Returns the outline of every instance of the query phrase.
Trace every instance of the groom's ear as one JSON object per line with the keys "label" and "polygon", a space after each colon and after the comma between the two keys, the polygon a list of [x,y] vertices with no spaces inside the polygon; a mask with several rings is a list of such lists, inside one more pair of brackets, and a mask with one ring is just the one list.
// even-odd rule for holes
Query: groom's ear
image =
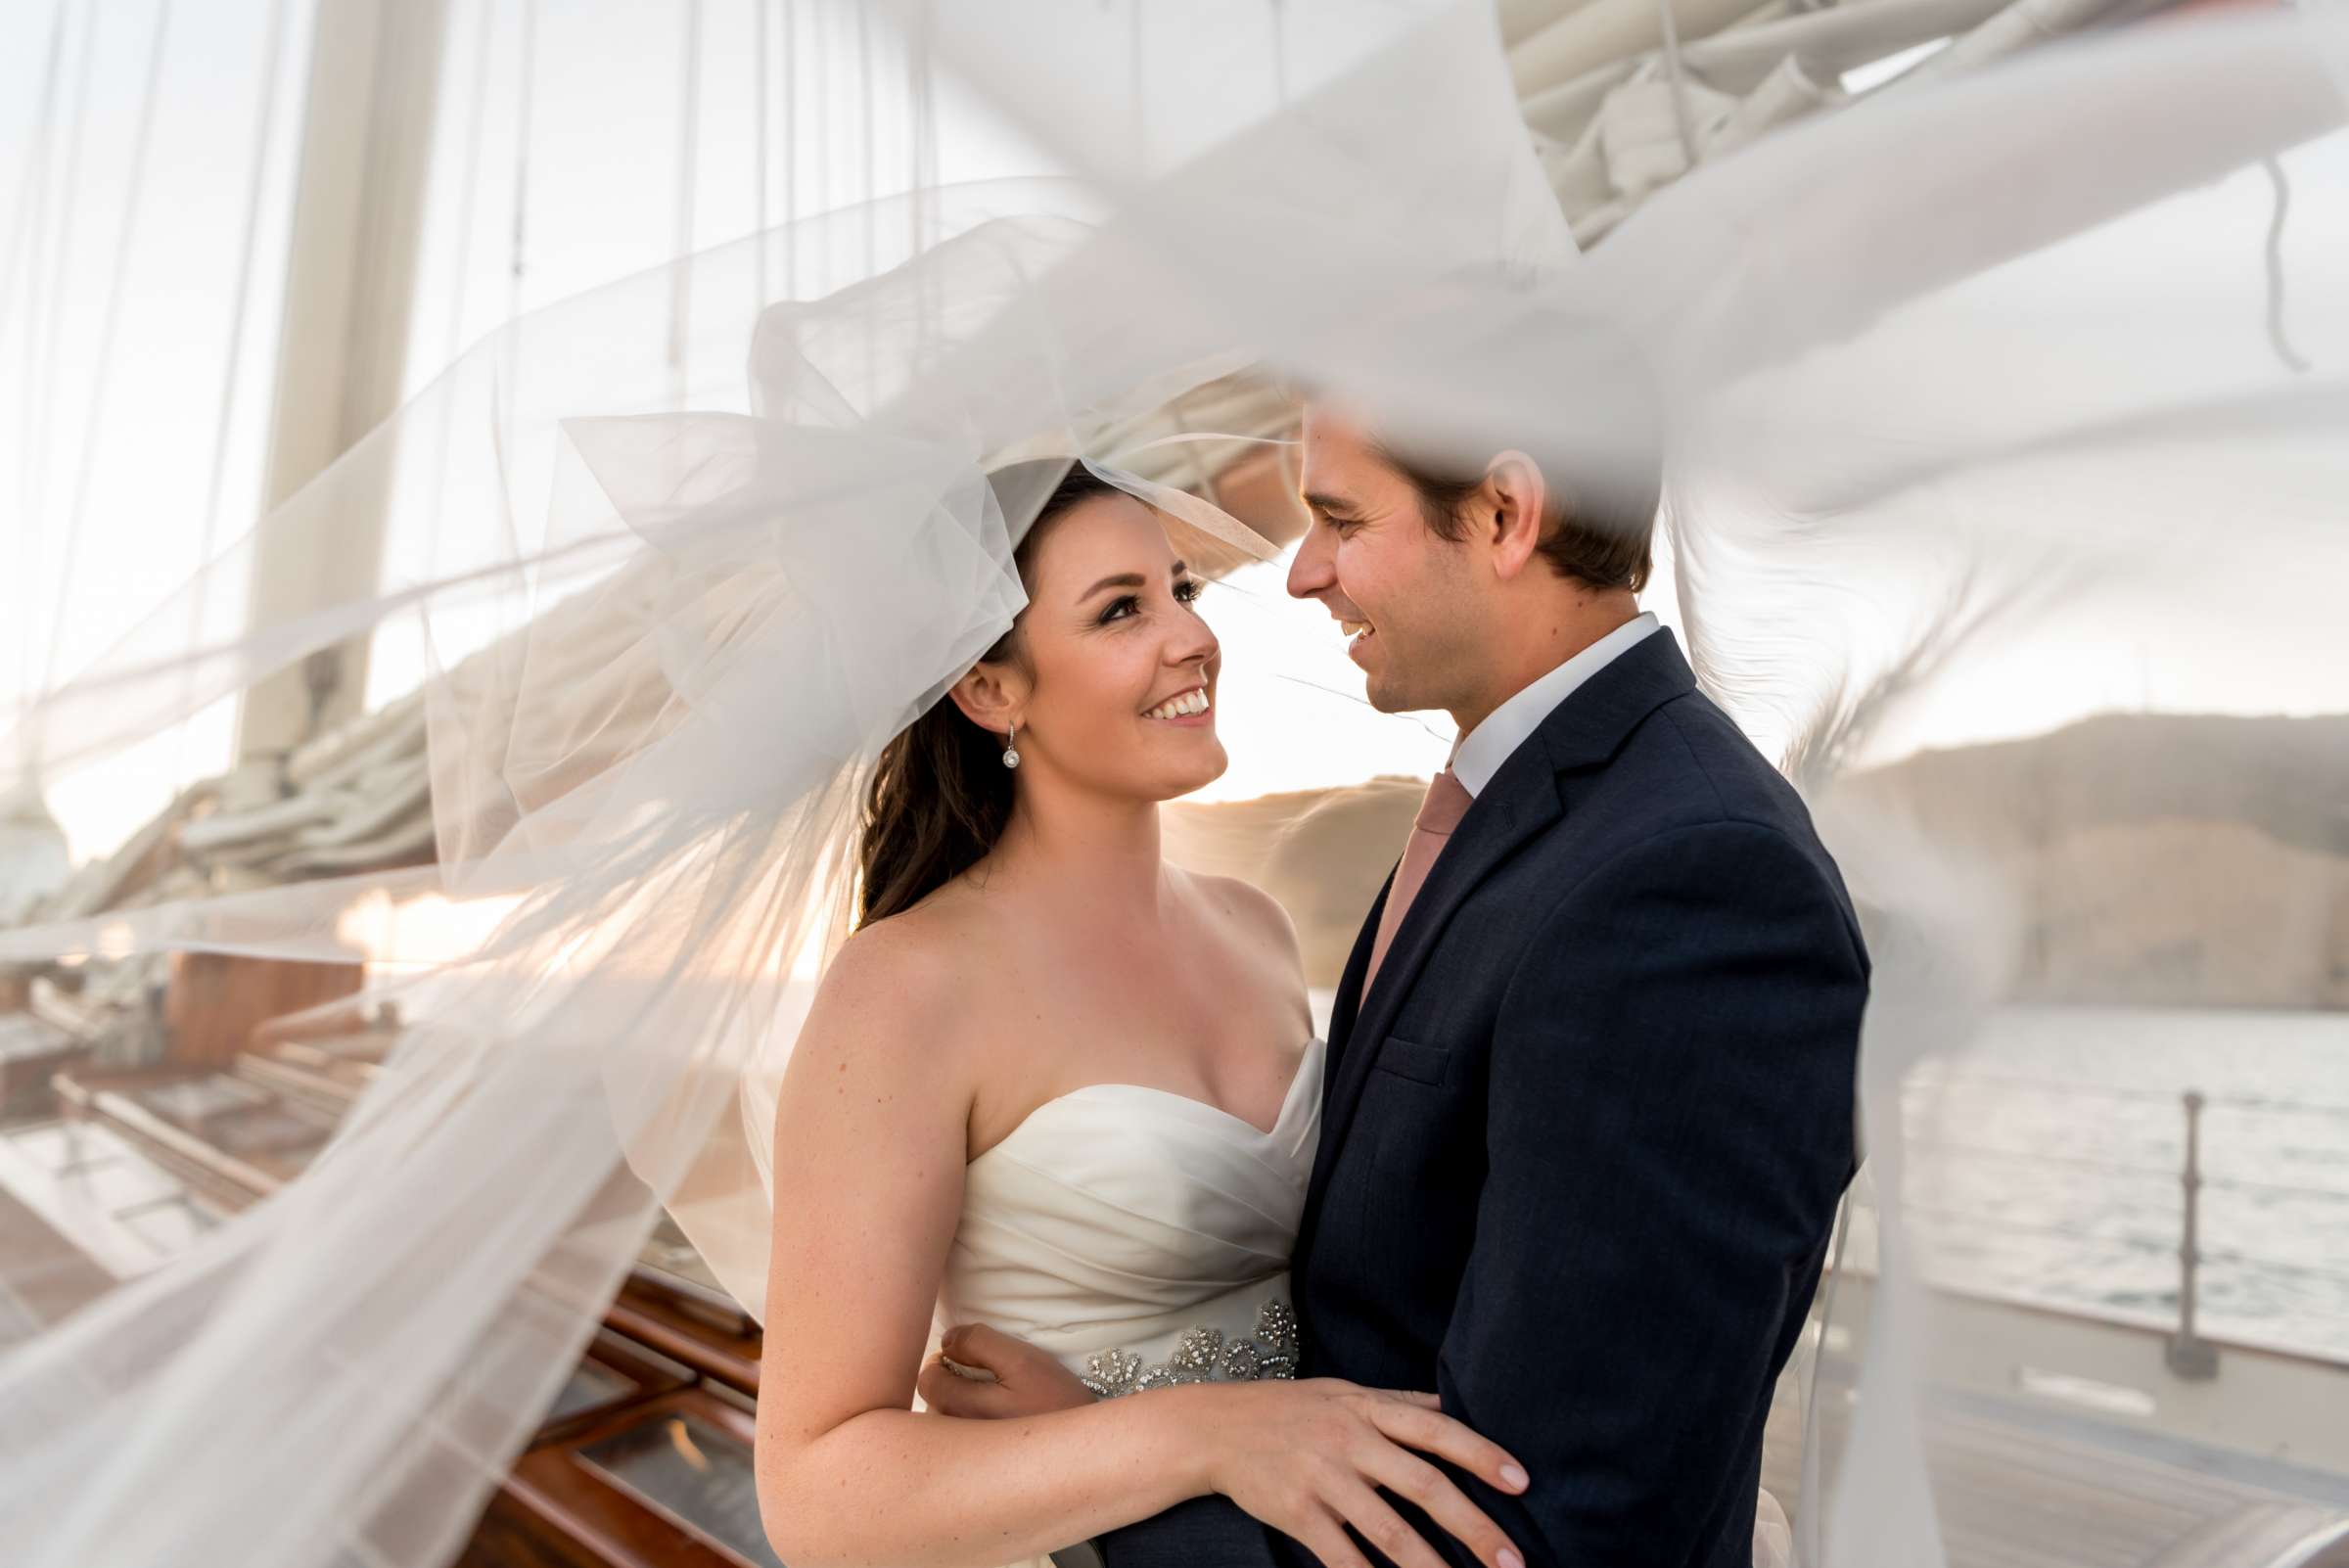
{"label": "groom's ear", "polygon": [[980,663],[951,687],[948,694],[963,714],[982,728],[1000,735],[1014,724],[1024,721],[1024,707],[1027,694],[1025,678],[1009,664]]}
{"label": "groom's ear", "polygon": [[1496,456],[1488,466],[1482,485],[1468,503],[1478,515],[1472,515],[1472,524],[1485,531],[1494,550],[1495,573],[1504,580],[1513,579],[1533,558],[1541,545],[1549,505],[1546,483],[1539,467],[1528,454],[1512,448]]}

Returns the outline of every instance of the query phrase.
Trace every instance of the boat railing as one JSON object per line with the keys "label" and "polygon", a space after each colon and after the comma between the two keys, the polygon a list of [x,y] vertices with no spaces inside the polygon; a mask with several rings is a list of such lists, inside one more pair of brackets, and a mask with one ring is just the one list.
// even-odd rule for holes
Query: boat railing
{"label": "boat railing", "polygon": [[2009,1232],[2132,1251],[2174,1253],[2179,1268],[2176,1318],[2168,1337],[2167,1361],[2174,1375],[2192,1381],[2217,1375],[2219,1348],[2200,1331],[2202,1270],[2208,1264],[2243,1268],[2282,1277],[2349,1285],[2349,1268],[2208,1243],[2204,1194],[2222,1192],[2349,1206],[2349,1188],[2209,1173],[2204,1165],[2205,1117],[2214,1112],[2304,1115],[2349,1123],[2349,1106],[2247,1094],[2225,1094],[2089,1084],[2028,1076],[1969,1073],[1942,1080],[1943,1087],[1976,1086],[2073,1095],[2109,1102],[2167,1103],[2178,1106],[2184,1134],[2178,1163],[2162,1166],[2059,1150],[2019,1148],[1911,1131],[1903,1140],[1907,1147],[1976,1159],[2177,1184],[2176,1228],[2166,1235],[2150,1235],[2057,1222],[2044,1222],[1905,1199],[1902,1212],[1988,1225]]}

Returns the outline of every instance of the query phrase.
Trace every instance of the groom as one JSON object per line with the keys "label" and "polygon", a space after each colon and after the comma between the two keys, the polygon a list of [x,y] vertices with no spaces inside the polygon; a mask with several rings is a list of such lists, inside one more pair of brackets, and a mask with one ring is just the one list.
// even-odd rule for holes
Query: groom
{"label": "groom", "polygon": [[[1439,1393],[1446,1411],[1501,1445],[1532,1472],[1521,1497],[1451,1474],[1524,1552],[1531,1568],[1746,1568],[1751,1550],[1766,1412],[1819,1280],[1838,1200],[1854,1169],[1854,1087],[1868,963],[1850,900],[1796,794],[1697,686],[1674,636],[1634,602],[1648,571],[1655,489],[1577,509],[1531,457],[1505,450],[1479,471],[1451,473],[1397,452],[1332,406],[1315,405],[1304,428],[1302,488],[1313,518],[1287,583],[1344,623],[1377,709],[1450,711],[1462,739],[1430,789],[1400,864],[1366,919],[1335,996],[1321,1134],[1292,1269],[1306,1375]],[[1311,1562],[1305,1551],[1213,1497],[1106,1537],[1109,1568]],[[1405,1500],[1390,1499],[1443,1555],[1466,1565],[1468,1551]]]}

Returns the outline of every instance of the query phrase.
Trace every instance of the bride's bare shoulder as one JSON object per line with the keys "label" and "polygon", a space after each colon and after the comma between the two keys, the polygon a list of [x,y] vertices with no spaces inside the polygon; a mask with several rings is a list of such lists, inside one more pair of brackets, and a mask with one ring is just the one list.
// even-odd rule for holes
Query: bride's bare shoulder
{"label": "bride's bare shoulder", "polygon": [[808,1024],[823,1037],[853,1036],[867,1046],[918,1040],[917,1049],[932,1056],[950,1048],[961,1033],[956,1021],[968,1014],[968,996],[978,959],[953,900],[933,899],[906,910],[862,925],[848,938],[828,965],[819,984]]}
{"label": "bride's bare shoulder", "polygon": [[778,1150],[789,1144],[799,1171],[844,1162],[858,1169],[858,1178],[885,1186],[894,1178],[849,1160],[843,1151],[883,1145],[905,1157],[898,1176],[959,1171],[975,1080],[967,1004],[955,957],[927,937],[921,922],[899,914],[872,922],[851,935],[827,965],[793,1041],[783,1075],[775,1121]]}

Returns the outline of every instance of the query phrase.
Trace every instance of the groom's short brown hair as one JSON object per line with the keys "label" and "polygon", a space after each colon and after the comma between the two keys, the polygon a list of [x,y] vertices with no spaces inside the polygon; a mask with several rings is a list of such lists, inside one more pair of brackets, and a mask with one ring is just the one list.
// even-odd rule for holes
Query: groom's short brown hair
{"label": "groom's short brown hair", "polygon": [[[1643,589],[1651,570],[1652,535],[1661,493],[1660,468],[1636,464],[1646,477],[1605,484],[1563,484],[1545,472],[1547,495],[1538,551],[1558,575],[1603,589]],[[1439,456],[1408,455],[1374,434],[1371,444],[1414,486],[1426,526],[1440,537],[1458,543],[1467,533],[1464,505],[1484,482],[1485,474]]]}
{"label": "groom's short brown hair", "polygon": [[[1509,268],[1491,267],[1465,270],[1372,322],[1349,321],[1349,335],[1379,334],[1402,363],[1426,363],[1465,385],[1486,365],[1509,365],[1529,382],[1563,373],[1592,394],[1575,401],[1569,429],[1555,428],[1556,413],[1514,430],[1484,417],[1443,433],[1383,421],[1367,408],[1358,418],[1371,445],[1413,485],[1430,531],[1454,543],[1468,534],[1465,503],[1485,480],[1489,456],[1513,448],[1529,453],[1541,469],[1547,494],[1539,550],[1558,575],[1601,588],[1639,590],[1650,576],[1653,530],[1662,503],[1666,417],[1655,374],[1634,337],[1536,289],[1529,294]],[[1291,383],[1301,401],[1319,394],[1320,389]]]}

